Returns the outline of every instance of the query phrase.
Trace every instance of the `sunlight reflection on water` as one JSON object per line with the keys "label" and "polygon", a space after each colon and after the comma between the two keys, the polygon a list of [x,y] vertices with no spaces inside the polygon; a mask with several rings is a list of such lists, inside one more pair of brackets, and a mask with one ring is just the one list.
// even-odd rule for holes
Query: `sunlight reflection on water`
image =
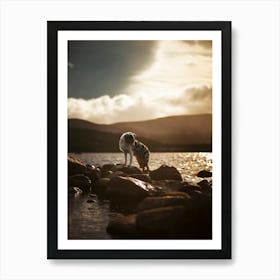
{"label": "sunlight reflection on water", "polygon": [[[157,169],[159,167],[164,164],[169,165],[175,166],[182,175],[184,180],[188,181],[196,182],[202,179],[195,176],[199,171],[204,170],[212,171],[212,153],[206,152],[177,152],[175,153],[151,153],[150,157],[149,166],[151,170]],[[80,159],[86,163],[95,165],[96,166],[100,166],[104,164],[113,163],[124,163],[124,155],[121,153],[80,153],[78,154],[74,153],[70,153],[69,155]],[[134,158],[132,163],[137,166],[139,166]]]}

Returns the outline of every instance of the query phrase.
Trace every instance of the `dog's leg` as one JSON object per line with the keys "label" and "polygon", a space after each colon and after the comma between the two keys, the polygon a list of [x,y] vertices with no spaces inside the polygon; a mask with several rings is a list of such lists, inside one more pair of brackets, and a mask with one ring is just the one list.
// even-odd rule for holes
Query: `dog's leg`
{"label": "dog's leg", "polygon": [[133,165],[132,164],[133,153],[131,149],[129,153],[130,153],[130,162],[129,166]]}
{"label": "dog's leg", "polygon": [[127,164],[127,152],[124,152],[125,158],[125,162],[124,166],[128,165]]}
{"label": "dog's leg", "polygon": [[147,172],[149,175],[150,169],[149,171],[149,166],[147,164],[146,168],[147,166]]}

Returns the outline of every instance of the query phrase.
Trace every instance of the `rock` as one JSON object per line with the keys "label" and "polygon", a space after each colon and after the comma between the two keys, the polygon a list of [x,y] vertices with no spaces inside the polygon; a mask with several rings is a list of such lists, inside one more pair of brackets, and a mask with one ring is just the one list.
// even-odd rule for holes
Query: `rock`
{"label": "rock", "polygon": [[184,232],[185,224],[188,219],[188,216],[186,212],[186,208],[183,206],[173,206],[169,207],[165,207],[148,210],[143,211],[138,213],[136,220],[136,225],[137,229],[141,235],[146,238],[175,238],[179,237],[184,236]]}
{"label": "rock", "polygon": [[184,191],[185,188],[189,186],[189,183],[181,181],[175,180],[159,180],[157,181],[152,181],[152,183],[159,186],[165,191]]}
{"label": "rock", "polygon": [[110,179],[109,178],[101,178],[97,180],[93,186],[92,191],[98,195],[103,196],[106,192],[108,185],[110,181]]}
{"label": "rock", "polygon": [[132,214],[132,215],[118,217],[111,221],[109,223],[107,227],[107,232],[116,238],[136,238],[138,234],[137,232],[136,225],[136,214]]}
{"label": "rock", "polygon": [[97,181],[100,177],[101,179],[101,170],[98,168],[94,168],[96,169],[87,169],[86,173],[84,174],[89,177],[92,181],[93,182]]}
{"label": "rock", "polygon": [[192,202],[196,210],[201,209],[207,209],[206,212],[209,210],[211,213],[212,207],[212,197],[202,192],[200,192],[196,191],[196,194],[192,196]]}
{"label": "rock", "polygon": [[89,199],[88,198],[87,203],[93,203],[96,202],[92,199]]}
{"label": "rock", "polygon": [[73,190],[77,193],[82,194],[83,192],[80,188],[76,187],[73,187]]}
{"label": "rock", "polygon": [[138,167],[134,166],[126,166],[122,167],[119,171],[121,171],[125,173],[126,174],[142,174],[142,172]]}
{"label": "rock", "polygon": [[171,195],[166,194],[165,196],[151,197],[146,198],[140,202],[137,208],[138,211],[142,211],[157,208],[171,206],[175,206],[179,205],[186,206],[191,197],[186,194],[182,193],[182,194],[183,195],[174,193]]}
{"label": "rock", "polygon": [[86,167],[88,171],[95,170],[95,166],[90,164],[86,164]]}
{"label": "rock", "polygon": [[207,180],[203,180],[198,183],[198,184],[201,188],[202,192],[204,192],[208,193],[212,192],[212,187],[210,183],[210,182],[207,181]]}
{"label": "rock", "polygon": [[151,183],[152,181],[150,177],[148,176],[150,175],[144,174],[130,174],[129,177],[135,178],[145,182]]}
{"label": "rock", "polygon": [[80,188],[83,192],[90,192],[91,188],[91,180],[86,176],[82,174],[77,174],[68,177],[68,186],[72,187],[76,187]]}
{"label": "rock", "polygon": [[167,180],[166,184],[166,188],[170,190],[177,191],[189,185],[187,184],[189,183],[185,182],[176,180]]}
{"label": "rock", "polygon": [[189,194],[193,192],[194,191],[201,191],[201,187],[198,185],[194,185],[187,183],[186,185],[182,186],[183,187],[178,190],[184,192],[185,192]]}
{"label": "rock", "polygon": [[101,177],[103,177],[107,176],[108,172],[109,171],[116,165],[114,164],[104,164],[101,168]]}
{"label": "rock", "polygon": [[[197,195],[192,197],[188,197],[187,202],[183,205],[165,206],[167,207],[155,208],[139,212],[136,219],[136,225],[140,235],[146,238],[176,238],[199,239],[212,239],[212,201],[211,197],[203,193],[197,193]],[[177,195],[175,191],[173,196],[179,198],[180,193]],[[146,199],[142,201],[148,200]]]}
{"label": "rock", "polygon": [[117,171],[113,172],[114,171],[108,171],[109,175],[108,174],[108,178],[112,178],[118,176],[124,176],[125,178],[126,174],[125,173],[121,171]]}
{"label": "rock", "polygon": [[194,196],[192,198],[193,209],[192,214],[192,219],[189,225],[188,232],[188,234],[189,238],[198,239],[211,239],[212,237],[212,197],[204,193],[201,193]]}
{"label": "rock", "polygon": [[106,172],[102,177],[106,177],[111,178],[114,173],[114,172],[110,170]]}
{"label": "rock", "polygon": [[198,190],[191,190],[187,193],[192,197],[196,197],[202,195],[202,192]]}
{"label": "rock", "polygon": [[101,176],[104,177],[108,177],[114,173],[117,172],[123,172],[123,174],[142,174],[142,171],[138,168],[135,166],[125,166],[122,164],[106,164],[102,166],[101,171]]}
{"label": "rock", "polygon": [[212,177],[212,172],[204,170],[200,171],[197,175],[197,177],[205,178],[208,177]]}
{"label": "rock", "polygon": [[111,169],[111,171],[116,172],[117,171],[121,171],[121,169],[126,165],[122,164],[118,164],[114,165]]}
{"label": "rock", "polygon": [[165,192],[165,193],[161,195],[164,196],[169,196],[176,197],[180,197],[184,198],[188,200],[192,198],[191,197],[189,194],[179,191],[167,191],[169,192]]}
{"label": "rock", "polygon": [[86,165],[82,163],[79,159],[76,159],[70,156],[68,156],[68,176],[74,175],[77,174],[84,174],[87,170],[87,169]]}
{"label": "rock", "polygon": [[182,181],[182,179],[181,175],[178,170],[174,167],[172,166],[162,165],[157,169],[150,172],[150,174],[149,174],[152,180],[175,180]]}
{"label": "rock", "polygon": [[116,201],[123,201],[140,200],[150,195],[150,193],[155,191],[154,187],[148,183],[134,178],[118,176],[119,177],[113,177],[108,184],[107,190],[105,195],[109,200]]}
{"label": "rock", "polygon": [[68,193],[70,194],[74,194],[76,196],[77,195],[78,196],[83,194],[83,192],[80,188],[76,187],[74,187],[68,186]]}

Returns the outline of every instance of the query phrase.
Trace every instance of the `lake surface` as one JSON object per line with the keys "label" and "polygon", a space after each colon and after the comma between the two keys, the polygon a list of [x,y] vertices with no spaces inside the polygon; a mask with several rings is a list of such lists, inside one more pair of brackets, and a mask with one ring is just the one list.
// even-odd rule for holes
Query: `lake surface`
{"label": "lake surface", "polygon": [[[106,228],[110,220],[120,214],[111,209],[109,201],[102,201],[96,196],[90,198],[95,201],[92,203],[86,202],[89,198],[87,195],[79,195],[69,196],[69,202],[68,235],[69,239],[109,239],[112,237],[106,232]],[[212,171],[212,153],[198,152],[184,153],[151,153],[149,165],[151,171],[165,164],[175,166],[181,174],[185,182],[196,183],[202,180],[195,176],[201,170],[207,170]],[[121,153],[69,153],[69,155],[80,159],[84,162],[96,166],[100,166],[107,163],[124,163],[124,155]],[[137,162],[134,157],[132,165],[138,166]]]}

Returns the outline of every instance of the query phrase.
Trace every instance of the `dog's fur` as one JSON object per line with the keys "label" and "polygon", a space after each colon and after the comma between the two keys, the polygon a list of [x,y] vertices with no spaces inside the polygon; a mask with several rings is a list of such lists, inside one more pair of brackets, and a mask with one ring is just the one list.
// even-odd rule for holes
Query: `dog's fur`
{"label": "dog's fur", "polygon": [[141,167],[144,173],[146,167],[148,174],[149,172],[149,168],[148,164],[149,160],[150,152],[147,146],[140,142],[141,141],[135,140],[134,143],[133,148],[133,152],[137,160],[140,167],[140,169]]}
{"label": "dog's fur", "polygon": [[126,132],[122,134],[119,141],[119,149],[124,153],[125,157],[125,167],[127,164],[127,155],[129,152],[130,157],[130,161],[129,165],[130,167],[132,163],[133,153],[133,148],[135,141],[135,133],[130,132]]}

